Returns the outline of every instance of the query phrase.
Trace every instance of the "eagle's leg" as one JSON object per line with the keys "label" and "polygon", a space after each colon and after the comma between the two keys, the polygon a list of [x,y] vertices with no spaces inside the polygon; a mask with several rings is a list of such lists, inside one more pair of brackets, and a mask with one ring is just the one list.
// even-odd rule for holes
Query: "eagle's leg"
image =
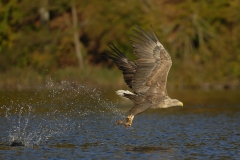
{"label": "eagle's leg", "polygon": [[118,125],[123,124],[124,123],[126,128],[130,127],[132,123],[134,116],[133,114],[129,115],[125,118],[125,120],[124,121],[120,121],[120,120],[117,121]]}
{"label": "eagle's leg", "polygon": [[129,114],[125,120],[125,126],[126,128],[131,126],[132,124],[132,123],[134,116],[132,113],[130,116]]}

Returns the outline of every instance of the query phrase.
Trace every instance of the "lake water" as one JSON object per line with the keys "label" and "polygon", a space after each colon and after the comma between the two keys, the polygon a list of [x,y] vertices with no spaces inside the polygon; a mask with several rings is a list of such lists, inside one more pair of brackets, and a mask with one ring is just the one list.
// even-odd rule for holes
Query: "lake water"
{"label": "lake water", "polygon": [[123,126],[117,126],[116,120],[121,119],[126,115],[126,111],[133,105],[131,103],[115,96],[113,91],[105,91],[102,89],[90,89],[84,86],[78,86],[67,85],[63,86],[57,86],[53,89],[21,92],[0,92],[0,159],[240,159],[240,92],[235,91],[215,92],[197,92],[189,91],[168,93],[174,98],[177,98],[183,101],[185,107],[177,107],[166,109],[161,109],[149,110],[135,117],[132,127],[127,129]]}

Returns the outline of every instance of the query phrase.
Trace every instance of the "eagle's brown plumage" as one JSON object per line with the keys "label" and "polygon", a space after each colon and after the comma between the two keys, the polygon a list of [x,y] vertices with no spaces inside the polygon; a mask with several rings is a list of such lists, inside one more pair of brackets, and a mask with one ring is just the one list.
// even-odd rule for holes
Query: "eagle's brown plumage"
{"label": "eagle's brown plumage", "polygon": [[131,126],[134,116],[144,111],[149,108],[166,108],[174,106],[183,106],[183,103],[176,99],[172,99],[168,96],[166,86],[168,73],[172,65],[172,61],[170,56],[158,39],[154,30],[151,25],[152,33],[148,31],[145,32],[141,27],[137,26],[138,30],[132,30],[136,33],[132,37],[131,43],[134,49],[134,53],[136,57],[135,63],[131,61],[120,51],[113,45],[110,46],[114,53],[107,51],[105,57],[112,59],[117,66],[123,73],[124,79],[128,86],[132,89],[134,93],[128,91],[118,90],[117,94],[133,101],[135,106],[129,111],[129,114],[125,121],[126,127]]}

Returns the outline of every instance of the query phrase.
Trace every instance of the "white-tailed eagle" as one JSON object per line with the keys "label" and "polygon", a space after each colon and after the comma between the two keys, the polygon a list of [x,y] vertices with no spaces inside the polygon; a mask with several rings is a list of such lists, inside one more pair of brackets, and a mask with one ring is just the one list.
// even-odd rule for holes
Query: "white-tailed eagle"
{"label": "white-tailed eagle", "polygon": [[183,103],[176,99],[171,99],[168,95],[166,86],[168,73],[172,65],[172,61],[170,56],[158,39],[154,30],[151,25],[152,32],[145,31],[137,25],[138,30],[133,30],[136,34],[131,36],[132,38],[131,43],[134,49],[134,53],[136,56],[135,62],[130,61],[121,51],[116,48],[113,44],[109,46],[114,53],[107,51],[104,56],[110,59],[112,59],[118,68],[123,73],[124,79],[129,88],[133,89],[133,92],[122,90],[115,91],[117,94],[125,98],[127,98],[134,102],[134,106],[130,110],[128,115],[124,121],[118,121],[119,124],[124,123],[126,127],[131,126],[134,116],[144,111],[149,108],[166,108],[176,106],[183,106]]}

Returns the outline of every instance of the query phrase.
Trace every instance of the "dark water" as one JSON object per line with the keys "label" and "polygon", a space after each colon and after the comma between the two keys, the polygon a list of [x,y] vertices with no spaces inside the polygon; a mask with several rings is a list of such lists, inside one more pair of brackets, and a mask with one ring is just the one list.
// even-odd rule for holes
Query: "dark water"
{"label": "dark water", "polygon": [[[185,106],[166,109],[162,109],[150,110],[136,117],[133,122],[133,127],[126,129],[125,127],[116,125],[116,120],[124,117],[125,113],[132,105],[121,101],[117,102],[113,95],[107,95],[115,92],[111,91],[101,91],[97,89],[89,89],[83,86],[76,86],[72,87],[70,85],[63,87],[59,87],[46,91],[41,90],[33,92],[2,92],[0,99],[0,159],[239,159],[240,155],[240,103],[235,99],[230,101],[228,97],[237,97],[239,92],[225,93],[226,97],[222,96],[218,101],[218,94],[209,92],[207,93],[183,93],[175,96],[184,99]],[[188,101],[186,95],[189,97],[195,96],[199,94],[197,102]],[[222,91],[219,95],[225,95]],[[203,97],[201,102],[200,94]],[[206,101],[206,94],[208,98]]]}

